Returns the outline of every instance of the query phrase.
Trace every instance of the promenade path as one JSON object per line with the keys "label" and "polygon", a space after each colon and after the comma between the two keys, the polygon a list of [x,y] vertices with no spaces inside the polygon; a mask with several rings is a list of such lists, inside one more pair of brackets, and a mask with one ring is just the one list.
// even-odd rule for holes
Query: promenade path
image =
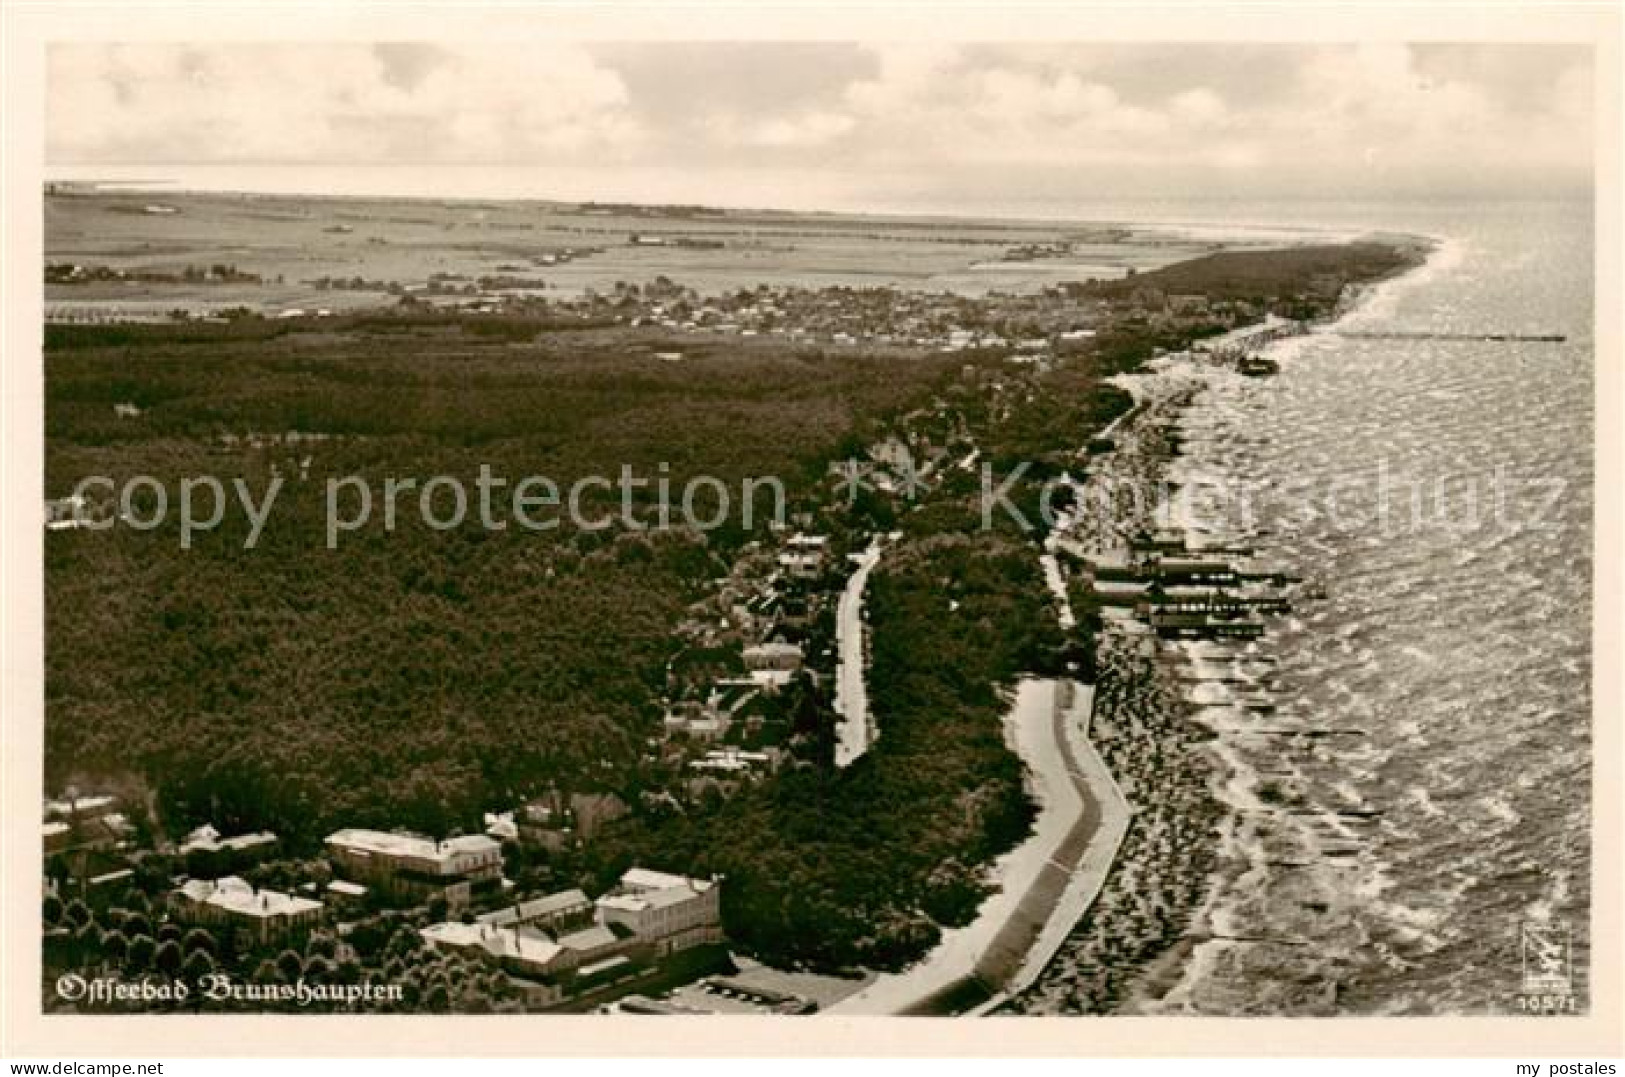
{"label": "promenade path", "polygon": [[1093,688],[1063,680],[1028,680],[1021,683],[1005,723],[1008,737],[1028,768],[1039,813],[1029,839],[993,863],[992,880],[1000,889],[984,902],[972,924],[944,931],[941,942],[925,959],[901,973],[885,974],[825,1012],[849,1014],[937,1014],[970,1012],[1026,986],[1047,963],[1098,894],[1129,824],[1130,808],[1086,736],[1093,700]]}

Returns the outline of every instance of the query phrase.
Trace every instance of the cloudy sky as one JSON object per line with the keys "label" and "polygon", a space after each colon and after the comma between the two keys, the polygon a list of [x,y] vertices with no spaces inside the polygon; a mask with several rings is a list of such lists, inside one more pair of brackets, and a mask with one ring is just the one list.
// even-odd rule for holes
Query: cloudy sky
{"label": "cloudy sky", "polygon": [[[495,166],[528,176],[536,197],[632,197],[757,205],[823,199],[842,206],[916,197],[929,204],[1149,197],[1306,198],[1568,194],[1589,189],[1592,146],[1590,49],[1523,45],[955,45],[700,43],[529,43],[512,45],[339,44],[53,45],[48,58],[48,164],[84,168],[266,167]],[[788,181],[803,197],[771,198]]]}

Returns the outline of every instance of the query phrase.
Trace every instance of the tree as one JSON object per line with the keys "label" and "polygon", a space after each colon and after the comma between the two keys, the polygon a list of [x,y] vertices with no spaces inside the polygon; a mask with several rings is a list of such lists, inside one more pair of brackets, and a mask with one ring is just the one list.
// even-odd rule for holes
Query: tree
{"label": "tree", "polygon": [[304,972],[304,963],[299,954],[289,948],[276,957],[276,968],[283,982],[291,984],[297,982]]}
{"label": "tree", "polygon": [[190,982],[195,984],[215,972],[215,964],[213,959],[207,951],[200,949],[193,949],[187,956],[182,968],[182,974]]}
{"label": "tree", "polygon": [[89,961],[98,951],[102,944],[103,932],[93,923],[86,923],[73,932],[73,951],[78,961],[83,962]]}
{"label": "tree", "polygon": [[76,928],[84,927],[92,921],[93,914],[90,908],[83,900],[76,898],[67,904],[64,914],[68,922]]}
{"label": "tree", "polygon": [[109,961],[116,963],[123,963],[129,952],[129,939],[120,931],[115,930],[107,932],[100,937],[100,947],[102,952]]}
{"label": "tree", "polygon": [[189,952],[205,952],[212,956],[218,952],[215,940],[212,934],[203,928],[195,928],[185,933],[182,943],[183,949]]}
{"label": "tree", "polygon": [[449,912],[449,903],[443,894],[436,894],[428,901],[427,908],[430,919],[434,922],[441,922],[445,920]]}
{"label": "tree", "polygon": [[65,911],[65,905],[56,894],[47,894],[42,900],[42,919],[44,924],[48,926],[56,926],[62,921]]}
{"label": "tree", "polygon": [[180,972],[184,959],[183,951],[177,941],[170,939],[157,944],[153,957],[154,968],[159,972],[172,977]]}
{"label": "tree", "polygon": [[328,932],[313,932],[307,941],[305,951],[307,957],[320,956],[331,959],[337,955],[337,939]]}
{"label": "tree", "polygon": [[420,946],[421,938],[415,930],[406,925],[401,925],[395,931],[390,938],[385,950],[386,956],[394,958],[400,958],[416,952]]}
{"label": "tree", "polygon": [[143,934],[131,937],[125,960],[126,966],[134,971],[143,971],[151,967],[157,949],[157,945],[151,936]]}

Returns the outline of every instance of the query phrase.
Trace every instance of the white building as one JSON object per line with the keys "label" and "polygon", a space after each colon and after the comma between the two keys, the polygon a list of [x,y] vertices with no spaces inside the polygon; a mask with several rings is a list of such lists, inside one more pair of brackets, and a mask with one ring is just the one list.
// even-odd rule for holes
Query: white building
{"label": "white building", "polygon": [[416,834],[345,828],[325,839],[329,855],[340,872],[396,895],[423,899],[439,893],[455,906],[467,902],[472,884],[501,878],[503,861],[500,842],[487,835],[469,835],[438,841]]}
{"label": "white building", "polygon": [[172,893],[172,901],[178,918],[188,922],[229,927],[249,931],[261,944],[313,926],[321,919],[323,906],[321,902],[270,890],[257,890],[240,877],[231,876],[216,880],[193,879]]}
{"label": "white building", "polygon": [[721,883],[715,879],[707,881],[633,867],[623,875],[617,888],[596,900],[598,919],[605,924],[619,924],[630,930],[637,938],[653,945],[658,956],[699,945],[719,942],[723,939],[720,915]]}
{"label": "white building", "polygon": [[769,642],[745,648],[742,654],[743,661],[753,681],[764,687],[778,687],[788,683],[792,676],[802,665],[804,654],[799,646],[776,639]]}

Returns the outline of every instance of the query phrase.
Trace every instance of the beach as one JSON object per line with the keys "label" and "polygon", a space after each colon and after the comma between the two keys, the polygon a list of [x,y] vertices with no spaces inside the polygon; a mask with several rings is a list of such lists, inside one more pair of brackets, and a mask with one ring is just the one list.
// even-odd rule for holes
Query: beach
{"label": "beach", "polygon": [[[1093,901],[1031,984],[1012,998],[1004,1010],[1023,1013],[1104,1013],[1124,1009],[1168,978],[1146,974],[1160,958],[1177,967],[1177,948],[1202,901],[1213,866],[1223,808],[1211,790],[1217,770],[1207,748],[1212,735],[1189,719],[1179,674],[1180,654],[1136,626],[1110,622],[1098,639],[1094,713],[1088,739],[1135,812],[1113,865]],[[1079,509],[1063,524],[1064,550],[1109,550],[1157,522],[1158,497],[1175,451],[1169,432],[1202,385],[1203,373],[1188,364],[1161,361],[1151,369],[1122,377],[1119,382],[1135,397],[1135,406],[1106,431],[1115,448],[1092,460],[1088,476],[1078,485]],[[1080,573],[1074,565],[1072,587],[1081,587]]]}

